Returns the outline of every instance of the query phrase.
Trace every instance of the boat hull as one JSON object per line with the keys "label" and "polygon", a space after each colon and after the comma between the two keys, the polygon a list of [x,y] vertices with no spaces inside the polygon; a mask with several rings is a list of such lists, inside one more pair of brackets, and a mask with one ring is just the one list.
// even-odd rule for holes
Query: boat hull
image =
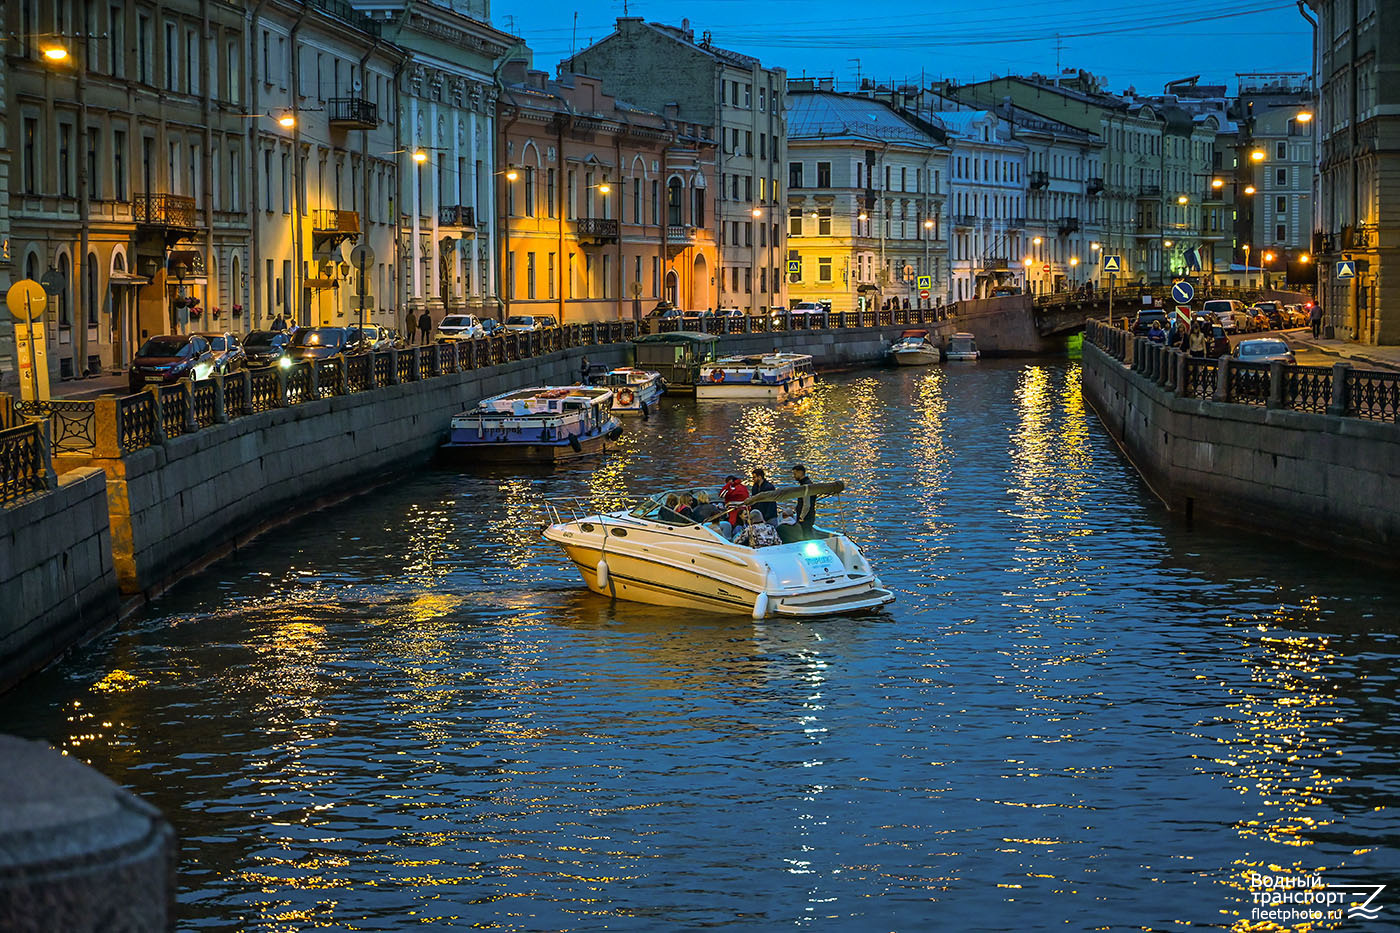
{"label": "boat hull", "polygon": [[579,439],[577,449],[567,442],[534,443],[511,441],[498,441],[448,442],[439,448],[440,455],[447,461],[465,463],[475,462],[496,463],[555,463],[599,455],[616,448],[619,444],[608,434],[599,434]]}
{"label": "boat hull", "polygon": [[937,349],[920,349],[918,350],[898,350],[892,351],[892,357],[894,364],[902,366],[918,366],[934,364],[939,362],[939,353]]}
{"label": "boat hull", "polygon": [[613,414],[628,415],[643,415],[643,405],[650,409],[655,406],[665,392],[660,386],[654,386],[635,392],[633,402],[628,405],[624,405],[615,399],[612,408]]}
{"label": "boat hull", "polygon": [[815,384],[815,376],[808,374],[780,383],[760,383],[729,381],[717,383],[709,382],[697,385],[695,392],[697,400],[753,400],[784,401],[810,394]]}

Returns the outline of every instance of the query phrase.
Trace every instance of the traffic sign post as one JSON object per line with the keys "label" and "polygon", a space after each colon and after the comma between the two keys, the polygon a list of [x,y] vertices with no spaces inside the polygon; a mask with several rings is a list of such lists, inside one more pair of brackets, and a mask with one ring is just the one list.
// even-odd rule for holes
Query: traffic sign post
{"label": "traffic sign post", "polygon": [[1355,278],[1356,274],[1356,264],[1354,260],[1342,260],[1335,263],[1335,270],[1334,274],[1337,279],[1346,279]]}
{"label": "traffic sign post", "polygon": [[42,285],[29,278],[13,284],[7,291],[6,304],[12,315],[18,320],[25,322],[25,330],[15,327],[16,357],[19,363],[22,398],[31,401],[47,401],[50,396],[45,337],[45,329],[41,326],[36,336],[33,322],[41,317],[47,305],[47,295]]}
{"label": "traffic sign post", "polygon": [[788,262],[788,271],[789,275],[793,275],[800,276],[801,272],[801,263],[800,259],[790,259]]}
{"label": "traffic sign post", "polygon": [[1122,271],[1122,259],[1120,254],[1104,254],[1103,259],[1102,271],[1108,274],[1109,280],[1108,315],[1109,327],[1113,326],[1113,302],[1116,274]]}
{"label": "traffic sign post", "polygon": [[376,258],[374,252],[367,244],[362,243],[355,246],[350,255],[351,263],[358,268],[358,280],[359,316],[361,328],[366,324],[366,305],[373,302],[369,294],[365,278],[366,266],[372,267]]}

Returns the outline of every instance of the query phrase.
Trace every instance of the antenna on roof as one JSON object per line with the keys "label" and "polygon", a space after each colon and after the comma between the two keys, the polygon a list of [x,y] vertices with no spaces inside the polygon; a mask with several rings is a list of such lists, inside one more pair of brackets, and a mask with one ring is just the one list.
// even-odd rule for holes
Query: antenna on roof
{"label": "antenna on roof", "polygon": [[570,58],[572,58],[574,54],[576,46],[577,28],[578,13],[575,9],[573,16],[573,23],[571,41]]}
{"label": "antenna on roof", "polygon": [[858,91],[861,84],[861,62],[860,58],[852,58],[847,60],[850,62],[854,62],[856,66],[856,85]]}
{"label": "antenna on roof", "polygon": [[1060,33],[1057,32],[1055,37],[1056,39],[1056,69],[1055,86],[1058,87],[1060,82],[1061,68],[1061,57],[1062,45]]}

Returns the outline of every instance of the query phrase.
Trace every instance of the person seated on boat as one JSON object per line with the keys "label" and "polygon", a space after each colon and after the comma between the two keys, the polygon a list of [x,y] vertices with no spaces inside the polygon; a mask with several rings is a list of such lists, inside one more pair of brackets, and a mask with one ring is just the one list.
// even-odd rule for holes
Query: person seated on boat
{"label": "person seated on boat", "polygon": [[[720,497],[726,504],[735,504],[745,502],[750,496],[750,491],[736,476],[732,475],[726,477],[724,486],[720,489]],[[737,509],[731,509],[726,517],[731,526],[738,528],[741,518]]]}
{"label": "person seated on boat", "polygon": [[733,543],[757,548],[779,545],[783,543],[776,529],[765,521],[761,513],[754,509],[747,512],[746,520],[749,523],[734,536]]}
{"label": "person seated on boat", "polygon": [[667,494],[662,508],[658,511],[657,520],[664,523],[676,525],[688,524],[690,520],[689,516],[680,512],[681,504],[680,497],[676,494]]}
{"label": "person seated on boat", "polygon": [[693,497],[694,503],[691,508],[691,517],[697,522],[703,523],[714,517],[721,511],[719,507],[711,502],[711,498],[708,492],[700,489]]}
{"label": "person seated on boat", "polygon": [[791,543],[802,540],[804,536],[796,518],[796,505],[786,503],[781,506],[777,520],[773,523],[782,543]]}

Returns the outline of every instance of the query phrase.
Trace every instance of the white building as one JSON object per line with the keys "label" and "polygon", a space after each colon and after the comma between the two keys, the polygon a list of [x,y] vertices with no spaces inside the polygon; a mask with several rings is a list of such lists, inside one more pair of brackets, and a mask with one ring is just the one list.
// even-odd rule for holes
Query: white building
{"label": "white building", "polygon": [[947,130],[950,150],[948,175],[949,253],[951,270],[950,301],[990,297],[998,287],[1014,283],[1026,288],[1028,266],[1023,263],[1026,258],[1036,258],[1031,251],[1033,232],[1027,229],[1027,146],[1013,138],[1010,124],[986,110],[957,110],[933,114]]}

